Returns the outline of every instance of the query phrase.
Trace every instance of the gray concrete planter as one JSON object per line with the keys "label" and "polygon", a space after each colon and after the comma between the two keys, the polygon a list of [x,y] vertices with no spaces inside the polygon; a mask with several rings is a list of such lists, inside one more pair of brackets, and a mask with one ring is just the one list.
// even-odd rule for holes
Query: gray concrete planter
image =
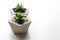
{"label": "gray concrete planter", "polygon": [[[11,14],[11,16],[17,14],[13,11],[13,7],[11,10],[10,8]],[[28,15],[29,10],[27,9],[25,13],[23,14]]]}
{"label": "gray concrete planter", "polygon": [[30,24],[31,24],[31,21],[29,20],[23,23],[24,24],[19,24],[15,22],[11,19],[8,21],[14,33],[23,33],[27,32],[28,29]]}

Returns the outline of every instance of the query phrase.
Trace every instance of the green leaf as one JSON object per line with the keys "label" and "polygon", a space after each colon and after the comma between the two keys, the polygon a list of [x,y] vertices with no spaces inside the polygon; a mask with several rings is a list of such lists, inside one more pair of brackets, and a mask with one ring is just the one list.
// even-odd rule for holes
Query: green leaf
{"label": "green leaf", "polygon": [[21,10],[23,7],[23,5],[18,3],[16,7],[17,10]]}
{"label": "green leaf", "polygon": [[16,18],[14,19],[18,21],[23,19],[24,21],[24,17],[25,18],[27,17],[23,15],[23,13],[18,12],[15,17]]}

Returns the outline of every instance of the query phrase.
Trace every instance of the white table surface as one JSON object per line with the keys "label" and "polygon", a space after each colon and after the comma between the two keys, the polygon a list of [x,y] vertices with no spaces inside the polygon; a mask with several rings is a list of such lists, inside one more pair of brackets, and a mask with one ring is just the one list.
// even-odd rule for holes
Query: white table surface
{"label": "white table surface", "polygon": [[[60,0],[0,0],[0,40],[60,40]],[[25,7],[29,9],[29,16],[32,21],[31,25],[30,26],[27,34],[25,35],[27,36],[21,37],[24,35],[15,35],[12,31],[10,25],[8,24],[8,20],[9,20],[11,16],[10,13],[10,8],[14,7],[18,2],[20,2],[24,4],[24,8]]]}

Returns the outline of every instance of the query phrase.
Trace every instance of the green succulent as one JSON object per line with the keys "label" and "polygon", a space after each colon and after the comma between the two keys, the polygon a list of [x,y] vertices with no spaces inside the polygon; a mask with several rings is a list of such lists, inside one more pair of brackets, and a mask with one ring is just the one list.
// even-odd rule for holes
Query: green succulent
{"label": "green succulent", "polygon": [[21,10],[23,7],[23,5],[18,3],[16,7],[17,10]]}
{"label": "green succulent", "polygon": [[24,18],[26,18],[25,14],[24,16],[23,13],[20,13],[18,12],[15,17],[15,21],[21,24],[24,22]]}

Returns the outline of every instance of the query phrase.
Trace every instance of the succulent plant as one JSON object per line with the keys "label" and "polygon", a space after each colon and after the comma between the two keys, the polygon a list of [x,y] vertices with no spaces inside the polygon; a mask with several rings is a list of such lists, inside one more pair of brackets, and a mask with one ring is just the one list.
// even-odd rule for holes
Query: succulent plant
{"label": "succulent plant", "polygon": [[18,3],[16,7],[17,10],[22,10],[23,6],[23,5]]}
{"label": "succulent plant", "polygon": [[18,12],[15,16],[14,18],[17,23],[22,24],[24,23],[26,16],[22,13]]}

